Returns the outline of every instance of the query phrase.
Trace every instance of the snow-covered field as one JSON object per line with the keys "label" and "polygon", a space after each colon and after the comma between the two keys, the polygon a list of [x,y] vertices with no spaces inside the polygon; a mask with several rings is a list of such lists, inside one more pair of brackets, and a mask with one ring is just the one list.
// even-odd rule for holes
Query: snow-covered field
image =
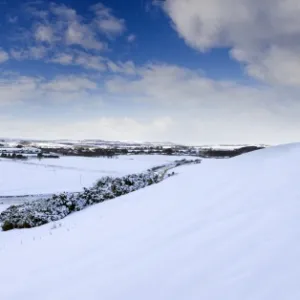
{"label": "snow-covered field", "polygon": [[270,148],[247,154],[228,160],[205,160],[202,164],[178,168],[179,175],[170,178],[161,183],[92,207],[68,217],[55,225],[49,224],[35,229],[0,232],[0,298],[6,300],[67,300],[97,299],[114,300],[199,300],[242,300],[300,300],[300,288],[299,284],[300,234],[299,218],[300,212],[300,191],[299,187],[300,167],[300,144]]}
{"label": "snow-covered field", "polygon": [[152,156],[142,155],[137,156],[121,156],[117,158],[110,159],[106,158],[62,157],[59,159],[42,159],[44,160],[33,159],[26,161],[4,159],[0,159],[0,196],[9,196],[39,194],[48,194],[62,192],[74,192],[81,191],[83,187],[88,187],[95,183],[98,179],[104,176],[108,176],[117,177],[144,171],[151,167],[184,158],[183,157],[156,155]]}
{"label": "snow-covered field", "polygon": [[6,204],[2,204],[0,201],[0,213],[5,210],[10,206]]}

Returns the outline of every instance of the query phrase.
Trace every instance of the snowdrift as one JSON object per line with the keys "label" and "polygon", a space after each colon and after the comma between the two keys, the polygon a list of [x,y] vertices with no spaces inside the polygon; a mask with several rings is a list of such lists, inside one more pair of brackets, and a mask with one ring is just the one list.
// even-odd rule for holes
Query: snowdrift
{"label": "snowdrift", "polygon": [[181,173],[161,183],[92,207],[71,216],[58,223],[27,230],[0,232],[0,295],[3,300],[67,299],[144,300],[218,300],[222,299],[235,300],[265,300],[300,299],[299,269],[300,247],[300,189],[298,184],[300,173],[300,144],[294,144],[265,149],[228,160],[206,160],[202,164],[182,167],[176,171]]}

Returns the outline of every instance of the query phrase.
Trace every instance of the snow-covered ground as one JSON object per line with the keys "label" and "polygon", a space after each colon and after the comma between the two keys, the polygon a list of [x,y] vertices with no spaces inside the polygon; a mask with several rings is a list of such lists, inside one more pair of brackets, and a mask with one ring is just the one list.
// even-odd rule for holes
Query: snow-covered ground
{"label": "snow-covered ground", "polygon": [[142,155],[136,156],[122,156],[110,159],[106,158],[62,157],[59,159],[41,159],[43,160],[33,159],[24,161],[18,160],[0,159],[0,196],[9,196],[39,194],[45,194],[63,192],[74,192],[81,191],[83,187],[88,187],[95,183],[98,179],[104,176],[108,176],[117,177],[144,171],[151,167],[184,158],[183,157],[156,155],[150,156]]}
{"label": "snow-covered ground", "polygon": [[199,300],[242,300],[300,300],[300,288],[299,284],[300,234],[299,218],[300,212],[300,191],[299,187],[300,167],[300,144],[275,147],[250,153],[228,160],[205,160],[202,164],[178,168],[179,175],[170,178],[161,183],[92,207],[68,217],[55,225],[49,224],[35,229],[0,232],[0,298],[6,300],[66,300],[98,299],[113,300]]}
{"label": "snow-covered ground", "polygon": [[6,204],[2,204],[0,200],[0,213],[5,210],[10,206]]}

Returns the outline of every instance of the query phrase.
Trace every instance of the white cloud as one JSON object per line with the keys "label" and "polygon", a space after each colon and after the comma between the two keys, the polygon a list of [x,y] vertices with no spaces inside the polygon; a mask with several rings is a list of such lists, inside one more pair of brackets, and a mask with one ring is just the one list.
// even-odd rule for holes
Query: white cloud
{"label": "white cloud", "polygon": [[126,74],[131,75],[135,75],[137,71],[137,69],[134,63],[135,62],[130,61],[124,62],[118,62],[116,63],[112,61],[107,61],[107,63],[108,69],[114,73]]}
{"label": "white cloud", "polygon": [[118,76],[106,82],[107,91],[123,98],[130,99],[134,102],[152,106],[154,110],[164,114],[168,114],[173,120],[172,125],[168,131],[165,138],[180,142],[197,143],[245,143],[249,142],[276,143],[292,141],[298,139],[297,129],[300,125],[300,121],[297,116],[300,112],[300,104],[298,100],[298,94],[281,88],[253,87],[228,81],[218,81],[203,77],[200,73],[170,65],[150,65],[137,71],[139,75],[135,80]]}
{"label": "white cloud", "polygon": [[265,81],[270,82],[277,84],[284,84],[292,86],[300,86],[300,59],[298,51],[287,49],[282,48],[274,46],[270,48],[267,54],[261,56],[260,61],[248,64],[247,69],[248,74],[254,77]]}
{"label": "white cloud", "polygon": [[0,104],[14,104],[17,102],[21,102],[30,99],[35,94],[37,87],[39,83],[39,79],[31,77],[17,76],[9,77],[0,79]]}
{"label": "white cloud", "polygon": [[51,3],[50,6],[50,10],[53,14],[62,18],[68,21],[77,21],[78,17],[76,11],[73,9],[62,4],[58,5],[60,4]]}
{"label": "white cloud", "polygon": [[58,53],[50,60],[51,62],[60,64],[65,65],[69,65],[73,64],[74,60],[74,56],[72,54],[64,53]]}
{"label": "white cloud", "polygon": [[92,6],[91,10],[95,13],[96,17],[94,21],[100,31],[108,35],[119,35],[123,33],[126,29],[125,21],[114,16],[111,9],[107,7],[100,3],[97,4]]}
{"label": "white cloud", "polygon": [[75,51],[70,51],[66,53],[58,53],[54,55],[55,56],[51,58],[50,57],[49,62],[58,63],[64,65],[70,65],[79,66],[84,68],[88,70],[94,70],[102,72],[107,70],[106,59],[99,55],[95,55],[87,53],[82,51],[74,50]]}
{"label": "white cloud", "polygon": [[98,27],[99,25],[100,30],[108,34],[121,34],[124,29],[124,25],[118,21],[109,19],[105,20],[98,20],[97,23]]}
{"label": "white cloud", "polygon": [[40,10],[39,5],[43,4],[43,1],[29,1],[25,3],[24,3],[22,8],[23,12],[28,13],[29,15],[34,17],[37,18],[46,20],[49,16],[49,11],[47,10],[41,9]]}
{"label": "white cloud", "polygon": [[69,93],[73,93],[82,91],[93,90],[97,89],[97,84],[93,81],[89,79],[84,77],[72,76],[60,76],[49,82],[41,85],[41,89],[44,90],[51,92]]}
{"label": "white cloud", "polygon": [[53,42],[54,36],[52,28],[50,26],[40,25],[38,26],[37,27],[35,33],[35,37],[38,41],[51,43]]}
{"label": "white cloud", "polygon": [[202,51],[218,47],[229,47],[234,58],[239,61],[246,64],[248,73],[252,76],[272,83],[285,85],[300,86],[300,61],[298,57],[300,46],[300,10],[299,1],[295,0],[210,0],[166,0],[164,7],[179,34],[191,46]]}
{"label": "white cloud", "polygon": [[40,59],[44,58],[47,52],[47,49],[43,47],[39,46],[41,47],[33,47],[29,48],[29,51],[31,58],[36,59]]}
{"label": "white cloud", "polygon": [[114,16],[112,10],[101,4],[94,5],[90,8],[94,14],[94,18],[87,19],[80,15],[73,9],[62,4],[49,3],[49,9],[46,13],[42,10],[40,11],[32,5],[28,10],[36,20],[33,28],[34,32],[34,36],[37,42],[46,42],[50,44],[56,44],[68,46],[79,46],[85,49],[101,51],[107,49],[107,43],[103,38],[103,34],[111,37],[122,34],[126,29],[125,21]]}
{"label": "white cloud", "polygon": [[[294,141],[298,139],[300,105],[297,92],[280,88],[260,87],[249,86],[229,81],[219,81],[206,78],[199,72],[170,65],[151,64],[140,68],[135,67],[135,76],[111,75],[108,79],[104,77],[98,82],[86,76],[62,76],[47,80],[45,78],[23,77],[12,75],[0,81],[0,104],[9,104],[19,110],[22,104],[31,109],[36,106],[40,106],[40,111],[36,114],[24,118],[22,124],[30,123],[28,129],[25,125],[18,128],[19,132],[18,136],[29,135],[39,137],[39,128],[43,128],[43,138],[58,138],[62,137],[83,138],[89,137],[111,139],[168,140],[184,143],[200,144],[215,143],[276,143]],[[42,117],[47,113],[47,104],[56,111],[55,115],[57,128],[53,125],[53,116],[49,122]],[[61,103],[68,103],[68,110],[70,116],[65,122],[61,112]],[[0,136],[3,129],[8,134],[11,124],[7,122],[0,127]],[[78,105],[85,105],[78,115],[72,117],[73,113],[78,109]],[[57,134],[50,137],[48,131]],[[0,120],[4,119],[0,111]],[[101,107],[95,106],[98,102]],[[78,121],[79,115],[82,121]]]}
{"label": "white cloud", "polygon": [[81,52],[77,52],[77,55],[74,63],[87,69],[95,70],[100,71],[105,71],[107,68],[105,62],[104,64],[104,59],[102,56],[98,55],[93,55]]}
{"label": "white cloud", "polygon": [[46,42],[50,44],[56,44],[68,46],[76,45],[85,49],[100,50],[106,49],[106,42],[100,40],[96,29],[93,23],[96,20],[88,21],[80,15],[73,9],[64,5],[54,4],[56,3],[50,3],[48,11],[39,10],[35,7],[30,7],[29,11],[33,16],[36,19],[33,28],[34,32],[34,36],[37,42]]}
{"label": "white cloud", "polygon": [[137,72],[135,64],[131,61],[121,62],[114,62],[100,55],[95,55],[87,53],[82,51],[75,50],[64,53],[58,53],[49,59],[49,62],[58,63],[58,64],[67,65],[79,66],[83,68],[88,70],[92,70],[101,72],[108,71],[115,73],[125,74],[129,75],[133,75]]}
{"label": "white cloud", "polygon": [[8,59],[9,61],[9,57],[8,53],[0,48],[0,64],[6,62]]}
{"label": "white cloud", "polygon": [[[98,118],[92,118],[88,120],[82,121],[75,120],[71,123],[67,121],[52,122],[51,125],[47,120],[41,127],[41,121],[27,120],[16,120],[9,118],[0,118],[0,135],[3,136],[28,138],[55,139],[57,138],[57,132],[59,132],[61,138],[78,139],[88,139],[99,138],[109,140],[145,140],[145,136],[153,140],[162,140],[168,128],[168,124],[170,124],[170,117],[155,118],[146,122],[140,121],[134,118],[124,117],[100,117]],[[8,130],[2,131],[3,128],[7,128]]]}
{"label": "white cloud", "polygon": [[43,46],[33,46],[26,49],[11,49],[10,52],[11,57],[17,60],[38,60],[42,59],[47,55],[48,49]]}
{"label": "white cloud", "polygon": [[127,37],[127,41],[130,43],[134,42],[136,39],[136,35],[132,34],[131,34]]}
{"label": "white cloud", "polygon": [[79,45],[86,49],[91,49],[102,50],[105,48],[105,44],[97,40],[96,36],[95,38],[95,33],[90,30],[88,26],[81,24],[77,22],[72,22],[72,23],[68,25],[65,35],[65,40],[67,45]]}
{"label": "white cloud", "polygon": [[[56,77],[51,80],[47,80],[41,77],[27,77],[11,73],[13,74],[8,74],[0,79],[0,105],[19,105],[19,103],[26,103],[29,107],[34,106],[34,103],[45,102],[49,102],[51,105],[62,100],[65,101],[70,101],[74,100],[79,101],[83,101],[88,98],[92,98],[89,93],[92,92],[97,91],[98,87],[97,83],[87,77],[81,76],[60,76]],[[100,99],[100,95],[93,96],[95,100]]]}
{"label": "white cloud", "polygon": [[[43,60],[44,62],[60,64],[66,66],[70,65],[82,67],[83,69],[102,72],[107,71],[118,73],[134,74],[135,65],[131,62],[113,62],[99,54],[99,51],[108,50],[108,41],[112,42],[111,38],[123,33],[126,29],[125,21],[114,16],[113,11],[102,4],[98,4],[90,7],[89,19],[79,14],[73,9],[65,5],[53,3],[43,3],[43,9],[36,3],[30,3],[24,5],[24,10],[30,14],[32,23],[31,30],[24,31],[23,37],[26,37],[25,47],[12,47],[10,50],[11,57],[16,60]],[[7,58],[4,52],[0,52],[0,62]],[[132,41],[136,38],[133,34],[127,38]]]}

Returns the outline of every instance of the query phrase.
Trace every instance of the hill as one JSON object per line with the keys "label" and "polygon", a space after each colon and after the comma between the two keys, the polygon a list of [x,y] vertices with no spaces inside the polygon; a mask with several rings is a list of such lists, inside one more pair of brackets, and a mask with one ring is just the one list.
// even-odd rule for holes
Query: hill
{"label": "hill", "polygon": [[9,300],[62,299],[149,300],[218,300],[222,299],[239,300],[265,300],[300,299],[299,279],[300,237],[299,217],[300,213],[300,190],[298,186],[300,154],[300,144],[291,144],[259,150],[226,160],[204,160],[203,164],[183,167],[177,170],[179,174],[161,183],[92,207],[75,214],[59,222],[28,230],[16,230],[8,232],[0,232],[0,287],[1,299]]}

